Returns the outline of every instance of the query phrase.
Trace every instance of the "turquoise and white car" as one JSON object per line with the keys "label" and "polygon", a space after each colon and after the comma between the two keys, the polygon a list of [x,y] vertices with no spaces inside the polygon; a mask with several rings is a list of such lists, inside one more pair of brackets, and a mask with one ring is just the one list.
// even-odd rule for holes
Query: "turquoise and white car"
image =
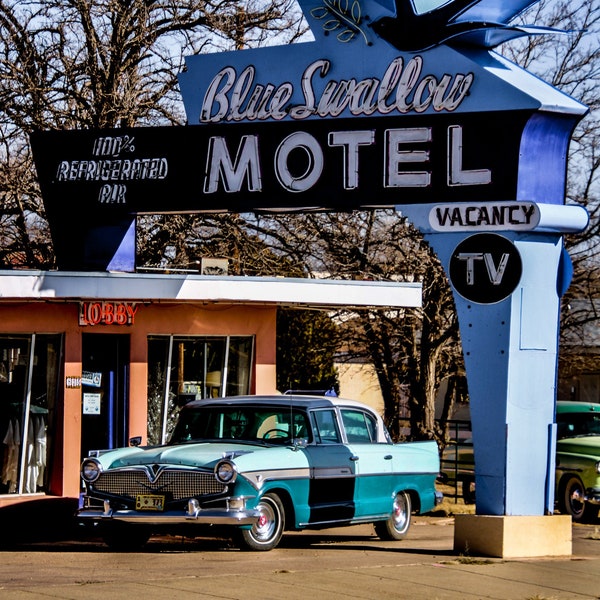
{"label": "turquoise and white car", "polygon": [[440,467],[436,442],[393,443],[379,415],[366,405],[332,397],[283,396],[222,398],[194,401],[183,407],[169,444],[157,447],[131,447],[96,453],[83,461],[81,473],[86,489],[83,507],[78,513],[78,521],[98,525],[107,544],[117,550],[142,546],[154,531],[181,533],[192,536],[206,535],[206,526],[224,526],[243,548],[267,551],[277,546],[285,530],[315,529],[372,522],[381,539],[399,540],[405,537],[411,522],[411,514],[431,511],[442,497],[434,485]]}

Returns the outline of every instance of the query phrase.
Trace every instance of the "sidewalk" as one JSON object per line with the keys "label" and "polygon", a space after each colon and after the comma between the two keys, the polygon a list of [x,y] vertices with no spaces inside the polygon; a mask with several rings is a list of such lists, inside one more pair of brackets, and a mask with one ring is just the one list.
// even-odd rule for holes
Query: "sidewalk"
{"label": "sidewalk", "polygon": [[[442,516],[416,517],[407,538],[400,542],[384,542],[378,539],[369,525],[286,534],[279,548],[269,552],[243,552],[221,540],[201,538],[195,539],[161,536],[153,537],[143,553],[112,553],[97,539],[84,536],[79,530],[64,530],[62,538],[53,527],[54,539],[49,539],[38,526],[39,537],[0,549],[0,597],[4,600],[45,600],[52,598],[75,600],[133,600],[195,599],[258,600],[270,599],[303,600],[310,598],[364,600],[394,599],[421,600],[474,599],[513,600],[598,600],[600,596],[600,525],[573,525],[573,555],[562,557],[506,560],[457,554],[453,551],[454,518]],[[1,526],[6,540],[5,521]]]}

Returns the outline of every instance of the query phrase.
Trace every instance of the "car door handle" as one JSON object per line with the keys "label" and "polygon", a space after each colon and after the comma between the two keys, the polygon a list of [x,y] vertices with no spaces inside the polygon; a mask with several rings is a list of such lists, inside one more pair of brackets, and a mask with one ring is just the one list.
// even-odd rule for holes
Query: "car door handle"
{"label": "car door handle", "polygon": [[393,458],[392,455],[389,454],[384,456],[384,460],[391,460]]}
{"label": "car door handle", "polygon": [[349,460],[352,461],[358,461],[359,459],[360,458],[356,455],[351,455],[353,456],[350,456]]}

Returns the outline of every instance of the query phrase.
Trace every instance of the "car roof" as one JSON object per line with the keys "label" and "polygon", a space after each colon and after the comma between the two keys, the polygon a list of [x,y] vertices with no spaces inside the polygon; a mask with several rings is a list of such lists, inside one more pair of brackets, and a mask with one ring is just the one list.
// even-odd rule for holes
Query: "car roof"
{"label": "car roof", "polygon": [[575,413],[600,412],[600,404],[596,403],[576,401],[557,401],[557,414],[568,413]]}
{"label": "car roof", "polygon": [[233,406],[256,405],[269,406],[300,407],[305,409],[312,408],[328,408],[339,406],[358,408],[376,414],[373,408],[360,402],[353,400],[335,397],[325,396],[312,396],[287,394],[285,395],[267,395],[237,396],[194,400],[185,405],[186,408],[213,406]]}

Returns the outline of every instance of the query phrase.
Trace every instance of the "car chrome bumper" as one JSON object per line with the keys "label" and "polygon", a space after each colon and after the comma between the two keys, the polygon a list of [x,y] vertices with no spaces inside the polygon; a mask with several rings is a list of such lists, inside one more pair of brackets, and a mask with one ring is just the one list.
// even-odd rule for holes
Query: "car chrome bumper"
{"label": "car chrome bumper", "polygon": [[435,493],[435,506],[437,506],[443,502],[443,493],[440,491],[436,490]]}
{"label": "car chrome bumper", "polygon": [[133,523],[160,524],[196,524],[219,525],[254,525],[260,516],[260,511],[247,509],[241,510],[219,508],[201,509],[195,501],[189,501],[187,511],[146,511],[124,510],[113,510],[108,502],[104,502],[104,509],[86,508],[80,509],[77,514],[77,518],[83,522],[88,521],[96,522],[111,521],[117,521]]}
{"label": "car chrome bumper", "polygon": [[584,501],[596,505],[600,505],[600,489],[594,488],[587,490],[584,497]]}

